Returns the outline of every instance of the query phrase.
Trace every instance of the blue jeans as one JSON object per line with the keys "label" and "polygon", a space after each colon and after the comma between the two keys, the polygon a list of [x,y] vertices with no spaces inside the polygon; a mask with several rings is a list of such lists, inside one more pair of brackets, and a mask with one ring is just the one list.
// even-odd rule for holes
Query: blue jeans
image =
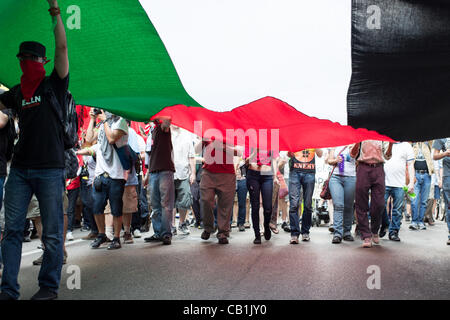
{"label": "blue jeans", "polygon": [[141,180],[140,187],[140,192],[139,196],[140,208],[139,206],[140,214],[140,218],[142,219],[146,218],[149,214],[148,204],[147,195],[146,189],[144,187],[142,182]]}
{"label": "blue jeans", "polygon": [[450,240],[450,210],[449,206],[450,194],[450,176],[444,176],[443,179],[443,185],[444,197],[446,212],[446,220],[448,228],[449,233],[448,237]]}
{"label": "blue jeans", "polygon": [[[0,177],[0,210],[1,210],[3,203],[3,192],[4,184],[6,177]],[[1,252],[1,245],[0,248],[0,267],[2,263],[3,262]],[[0,240],[2,235],[2,229],[0,224]]]}
{"label": "blue jeans", "polygon": [[252,223],[255,234],[256,237],[260,237],[260,223],[259,219],[260,199],[260,195],[262,198],[264,221],[264,228],[268,229],[272,213],[272,203],[273,181],[273,175],[262,174],[258,171],[252,170],[247,170],[246,182],[250,197],[251,209]]}
{"label": "blue jeans", "polygon": [[[384,210],[381,229],[382,230],[389,226],[389,235],[393,232],[399,232],[401,226],[402,214],[402,210],[404,199],[404,194],[403,188],[399,187],[390,187],[386,186],[385,199],[385,208]],[[392,212],[392,217],[390,221],[387,210],[387,201],[390,195],[393,199]]]}
{"label": "blue jeans", "polygon": [[5,190],[5,230],[2,245],[2,251],[4,262],[4,268],[1,286],[2,291],[17,299],[19,298],[19,291],[20,287],[17,280],[20,267],[22,251],[23,229],[25,222],[29,203],[33,193],[38,198],[43,228],[42,235],[42,241],[45,247],[43,255],[43,260],[38,279],[40,288],[46,288],[56,293],[59,287],[63,258],[63,230],[64,226],[63,209],[64,169],[27,169],[11,168]]}
{"label": "blue jeans", "polygon": [[351,235],[351,232],[354,214],[353,207],[355,196],[355,190],[356,176],[348,176],[332,175],[329,184],[330,191],[334,208],[333,217],[333,225],[335,230],[334,235],[341,238],[344,236]]}
{"label": "blue jeans", "polygon": [[[309,173],[296,170],[292,170],[289,174],[289,198],[290,204],[289,213],[291,233],[292,236],[299,236],[299,234],[308,234],[311,226],[312,212],[312,198],[315,182],[315,173]],[[302,196],[304,201],[304,211],[302,215],[302,224],[301,231],[300,233],[299,220],[299,216],[298,212]]]}
{"label": "blue jeans", "polygon": [[172,226],[173,212],[175,197],[174,174],[172,171],[162,171],[160,172],[150,174],[150,181],[152,193],[152,200],[151,200],[153,211],[152,218],[152,222],[155,236],[159,237],[172,236]]}
{"label": "blue jeans", "polygon": [[416,226],[420,224],[423,225],[423,221],[426,209],[427,204],[427,200],[429,196],[430,187],[431,183],[431,176],[428,174],[420,173],[416,172],[416,178],[417,180],[414,187],[414,192],[417,198],[411,201],[412,213],[412,220],[411,224]]}
{"label": "blue jeans", "polygon": [[85,225],[86,225],[90,228],[91,232],[96,234],[98,233],[98,229],[96,223],[94,219],[93,210],[93,185],[88,185],[86,181],[82,179],[81,182],[81,199],[83,206],[83,217]]}
{"label": "blue jeans", "polygon": [[247,185],[246,179],[242,179],[244,180],[237,180],[237,187],[238,207],[238,219],[237,224],[240,225],[244,225],[246,216],[246,202],[248,190]]}
{"label": "blue jeans", "polygon": [[67,211],[68,225],[67,229],[68,233],[73,231],[73,226],[75,218],[75,212],[77,199],[80,193],[80,188],[75,188],[77,189],[68,190],[68,206]]}

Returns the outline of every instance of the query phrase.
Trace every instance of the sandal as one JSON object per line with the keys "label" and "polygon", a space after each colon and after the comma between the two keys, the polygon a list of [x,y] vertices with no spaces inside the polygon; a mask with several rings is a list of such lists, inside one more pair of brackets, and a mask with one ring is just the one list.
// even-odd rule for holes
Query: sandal
{"label": "sandal", "polygon": [[277,226],[271,223],[269,225],[270,230],[275,234],[278,234],[279,233],[279,229],[278,231]]}

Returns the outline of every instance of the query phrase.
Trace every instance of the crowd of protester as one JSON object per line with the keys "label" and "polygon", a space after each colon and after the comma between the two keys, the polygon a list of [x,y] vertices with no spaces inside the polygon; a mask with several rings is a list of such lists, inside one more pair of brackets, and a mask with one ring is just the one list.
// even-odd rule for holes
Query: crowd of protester
{"label": "crowd of protester", "polygon": [[[170,118],[159,118],[151,122],[149,133],[133,131],[127,119],[102,110],[91,108],[89,113],[90,121],[77,146],[70,149],[66,148],[59,120],[53,109],[55,105],[64,106],[69,80],[68,50],[56,0],[48,0],[51,14],[55,20],[55,69],[49,77],[45,77],[45,47],[35,42],[21,43],[18,56],[24,75],[19,85],[0,95],[0,200],[5,184],[2,228],[1,258],[4,263],[0,299],[19,299],[18,275],[20,267],[22,243],[35,238],[40,240],[43,253],[33,264],[40,265],[39,282],[40,289],[32,299],[40,300],[57,298],[62,265],[69,259],[64,243],[74,240],[74,229],[78,228],[87,233],[82,239],[89,240],[92,250],[105,246],[110,250],[120,249],[123,244],[131,244],[144,233],[151,233],[144,241],[170,245],[175,234],[189,235],[191,228],[202,229],[201,239],[207,240],[214,234],[219,244],[228,244],[232,228],[241,233],[253,228],[255,245],[260,245],[263,237],[267,242],[281,229],[290,234],[289,244],[310,241],[312,225],[326,210],[333,244],[355,240],[355,235],[361,238],[363,247],[370,248],[387,234],[390,241],[399,242],[402,220],[410,221],[409,229],[415,231],[424,230],[438,218],[446,219],[450,231],[448,200],[450,195],[450,138],[415,143],[405,142],[391,143],[371,140],[340,147],[301,150],[297,152],[270,150],[229,145],[223,142],[199,137],[172,124]],[[317,159],[322,159],[329,168],[330,177],[328,186],[332,199],[319,205],[322,185],[316,182]]]}

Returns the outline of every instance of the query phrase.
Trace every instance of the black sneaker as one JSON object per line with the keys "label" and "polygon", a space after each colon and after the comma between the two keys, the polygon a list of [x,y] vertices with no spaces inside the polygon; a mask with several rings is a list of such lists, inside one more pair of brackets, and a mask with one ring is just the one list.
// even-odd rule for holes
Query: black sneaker
{"label": "black sneaker", "polygon": [[379,237],[382,238],[386,235],[387,231],[385,230],[388,228],[384,227],[382,228],[381,229],[379,233]]}
{"label": "black sneaker", "polygon": [[244,225],[240,224],[239,226],[238,224],[238,230],[241,232],[245,232],[245,228]]}
{"label": "black sneaker", "polygon": [[389,240],[396,241],[400,241],[400,237],[399,239],[398,234],[397,232],[393,232],[389,234]]}
{"label": "black sneaker", "polygon": [[342,242],[342,241],[341,237],[337,236],[334,236],[332,240],[333,245],[334,244],[338,244]]}
{"label": "black sneaker", "polygon": [[106,235],[102,234],[104,235],[98,235],[96,239],[91,243],[91,248],[96,249],[100,247],[103,243],[107,242],[107,238]]}
{"label": "black sneaker", "polygon": [[162,240],[162,239],[154,234],[152,236],[144,238],[144,241],[147,242],[161,242]]}
{"label": "black sneaker", "polygon": [[218,243],[221,244],[228,244],[229,242],[227,237],[226,236],[222,236],[224,237],[220,237],[218,240]]}
{"label": "black sneaker", "polygon": [[255,244],[261,244],[261,237],[256,237],[254,241],[252,242]]}
{"label": "black sneaker", "polygon": [[168,235],[164,235],[162,240],[164,245],[170,245],[171,243],[172,237]]}
{"label": "black sneaker", "polygon": [[52,300],[57,299],[57,294],[54,292],[46,288],[40,288],[38,292],[36,294],[32,296],[30,300]]}
{"label": "black sneaker", "polygon": [[354,241],[354,237],[351,235],[347,235],[343,237],[343,240],[346,241]]}
{"label": "black sneaker", "polygon": [[405,217],[405,221],[408,222],[410,221],[411,217],[410,215],[406,215]]}
{"label": "black sneaker", "polygon": [[17,300],[13,298],[13,297],[8,294],[4,292],[1,292],[0,295],[0,301],[15,300]]}
{"label": "black sneaker", "polygon": [[205,230],[206,231],[203,231],[201,235],[201,239],[206,240],[208,240],[210,237],[210,233]]}
{"label": "black sneaker", "polygon": [[172,227],[172,233],[173,235],[177,235],[177,231],[176,227]]}
{"label": "black sneaker", "polygon": [[289,224],[287,222],[283,222],[282,227],[284,231],[290,233],[291,231]]}
{"label": "black sneaker", "polygon": [[120,239],[118,238],[114,238],[111,243],[108,247],[107,249],[110,250],[120,249],[121,248]]}

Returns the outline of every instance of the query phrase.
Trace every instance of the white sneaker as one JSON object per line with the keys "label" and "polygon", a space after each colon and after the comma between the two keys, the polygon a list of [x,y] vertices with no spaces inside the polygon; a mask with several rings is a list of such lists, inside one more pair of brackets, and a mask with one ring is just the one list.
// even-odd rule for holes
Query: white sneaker
{"label": "white sneaker", "polygon": [[290,244],[299,244],[299,241],[298,236],[291,236]]}
{"label": "white sneaker", "polygon": [[139,238],[141,237],[141,233],[139,229],[135,229],[137,230],[134,230],[133,234],[134,238]]}
{"label": "white sneaker", "polygon": [[66,240],[69,241],[73,241],[74,239],[72,232],[68,231],[70,232],[67,232],[66,236]]}

